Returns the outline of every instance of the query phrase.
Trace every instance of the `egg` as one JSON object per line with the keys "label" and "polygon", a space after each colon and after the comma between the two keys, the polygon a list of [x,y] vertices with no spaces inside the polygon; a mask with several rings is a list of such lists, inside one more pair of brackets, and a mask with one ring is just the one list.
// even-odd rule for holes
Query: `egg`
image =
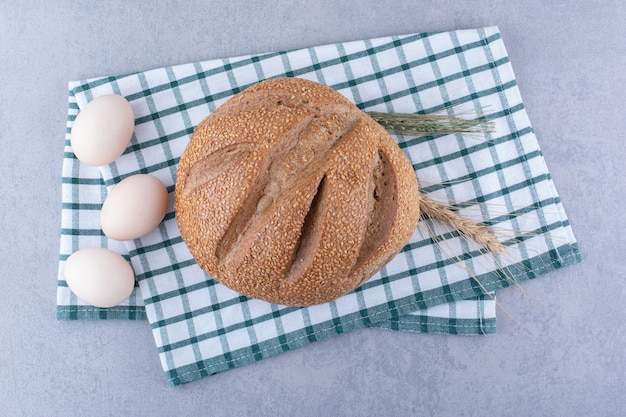
{"label": "egg", "polygon": [[100,215],[101,229],[107,237],[116,240],[130,240],[139,238],[156,228],[163,219],[167,211],[168,205],[168,193],[163,183],[154,176],[147,174],[136,174],[126,178],[113,187],[103,203]]}
{"label": "egg", "polygon": [[108,249],[102,248],[83,248],[74,253],[66,259],[64,270],[65,281],[74,294],[84,301],[96,307],[107,308],[118,305],[129,297],[134,287],[135,280],[134,273],[130,265],[121,255]]}
{"label": "egg", "polygon": [[94,166],[102,166],[110,163],[122,155],[129,143],[134,129],[134,115],[130,104],[123,96],[112,94],[98,97],[86,105],[79,113],[74,121],[70,135],[70,143],[75,156],[84,164]]}

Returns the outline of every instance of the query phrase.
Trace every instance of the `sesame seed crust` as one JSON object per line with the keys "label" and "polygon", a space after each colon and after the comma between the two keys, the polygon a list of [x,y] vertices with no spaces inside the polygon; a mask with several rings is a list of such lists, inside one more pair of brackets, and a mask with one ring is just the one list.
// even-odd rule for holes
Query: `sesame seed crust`
{"label": "sesame seed crust", "polygon": [[387,263],[406,243],[415,229],[419,216],[418,184],[411,163],[386,131],[339,93],[324,85],[298,78],[276,78],[257,83],[227,101],[197,126],[179,162],[175,198],[176,217],[182,237],[200,267],[221,283],[247,296],[279,304],[302,306],[318,304],[333,300],[361,285]]}

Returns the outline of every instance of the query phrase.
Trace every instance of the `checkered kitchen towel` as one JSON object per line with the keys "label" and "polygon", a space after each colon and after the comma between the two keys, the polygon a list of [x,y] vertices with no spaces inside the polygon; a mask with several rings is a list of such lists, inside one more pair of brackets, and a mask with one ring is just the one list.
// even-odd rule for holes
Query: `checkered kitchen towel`
{"label": "checkered kitchen towel", "polygon": [[[414,34],[343,43],[290,51],[214,60],[70,83],[68,134],[77,111],[98,95],[115,93],[126,96],[135,112],[135,133],[128,149],[117,161],[94,172],[76,161],[66,138],[63,178],[63,219],[59,268],[57,317],[61,319],[100,318],[143,318],[144,313],[149,320],[167,379],[173,386],[237,367],[334,335],[367,326],[404,330],[461,333],[493,333],[494,303],[491,294],[496,290],[582,260],[578,248],[525,111],[502,39],[496,26],[472,30]],[[463,216],[490,224],[508,247],[508,254],[494,257],[445,226],[423,220],[405,248],[383,270],[358,289],[333,302],[306,308],[293,308],[245,298],[206,276],[196,265],[178,232],[172,206],[160,228],[140,239],[123,243],[107,240],[98,229],[98,211],[108,189],[129,175],[148,172],[164,182],[172,196],[177,162],[195,126],[226,99],[259,80],[277,76],[302,77],[330,85],[365,110],[393,112],[469,112],[481,116],[485,110],[496,128],[486,135],[452,135],[425,137],[396,136],[398,143],[412,161],[423,192],[435,199],[457,207]],[[139,284],[127,304],[114,309],[93,309],[72,296],[63,279],[64,260],[74,251],[87,246],[104,246],[118,250],[130,260]]]}

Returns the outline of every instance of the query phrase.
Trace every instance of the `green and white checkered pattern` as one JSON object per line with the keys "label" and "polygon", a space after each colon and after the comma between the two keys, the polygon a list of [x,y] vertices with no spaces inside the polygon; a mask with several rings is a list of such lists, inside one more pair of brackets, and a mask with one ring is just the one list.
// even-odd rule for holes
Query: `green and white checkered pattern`
{"label": "green and white checkered pattern", "polygon": [[[68,121],[63,172],[63,219],[58,281],[58,319],[141,319],[148,318],[168,381],[175,385],[240,366],[353,329],[371,327],[408,331],[460,334],[487,334],[495,332],[495,290],[582,260],[577,245],[526,114],[507,53],[497,27],[439,33],[423,33],[350,42],[288,51],[214,60],[70,83]],[[496,128],[486,135],[454,135],[423,137],[396,136],[398,143],[413,163],[422,191],[432,198],[454,206],[465,217],[491,225],[508,248],[508,254],[494,257],[446,226],[423,220],[405,248],[381,272],[356,290],[331,303],[305,308],[285,307],[243,297],[213,280],[198,268],[180,236],[171,205],[160,228],[138,240],[122,243],[106,239],[99,229],[99,210],[108,190],[126,176],[148,172],[163,181],[172,197],[178,160],[195,126],[226,99],[259,80],[279,76],[308,78],[333,87],[364,110],[415,113],[436,112],[486,114]],[[79,164],[71,150],[68,136],[75,116],[92,98],[113,92],[127,97],[135,112],[135,131],[129,148],[111,165],[95,169]],[[72,294],[63,278],[64,261],[75,251],[88,246],[108,247],[129,258],[139,283],[127,304],[102,310],[88,306]]]}

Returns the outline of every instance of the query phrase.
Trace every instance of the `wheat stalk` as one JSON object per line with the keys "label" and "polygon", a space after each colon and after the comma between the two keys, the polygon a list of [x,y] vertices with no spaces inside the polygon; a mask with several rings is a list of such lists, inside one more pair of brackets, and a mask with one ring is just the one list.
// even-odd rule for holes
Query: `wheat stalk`
{"label": "wheat stalk", "polygon": [[365,112],[387,130],[401,134],[430,135],[464,133],[486,133],[492,130],[493,126],[492,122],[483,117],[468,119],[450,115],[430,114],[392,113],[376,112]]}
{"label": "wheat stalk", "polygon": [[450,207],[435,201],[422,194],[420,196],[420,207],[423,215],[452,227],[465,237],[474,241],[483,246],[492,253],[497,254],[505,252],[506,248],[485,225],[478,224],[457,214]]}

